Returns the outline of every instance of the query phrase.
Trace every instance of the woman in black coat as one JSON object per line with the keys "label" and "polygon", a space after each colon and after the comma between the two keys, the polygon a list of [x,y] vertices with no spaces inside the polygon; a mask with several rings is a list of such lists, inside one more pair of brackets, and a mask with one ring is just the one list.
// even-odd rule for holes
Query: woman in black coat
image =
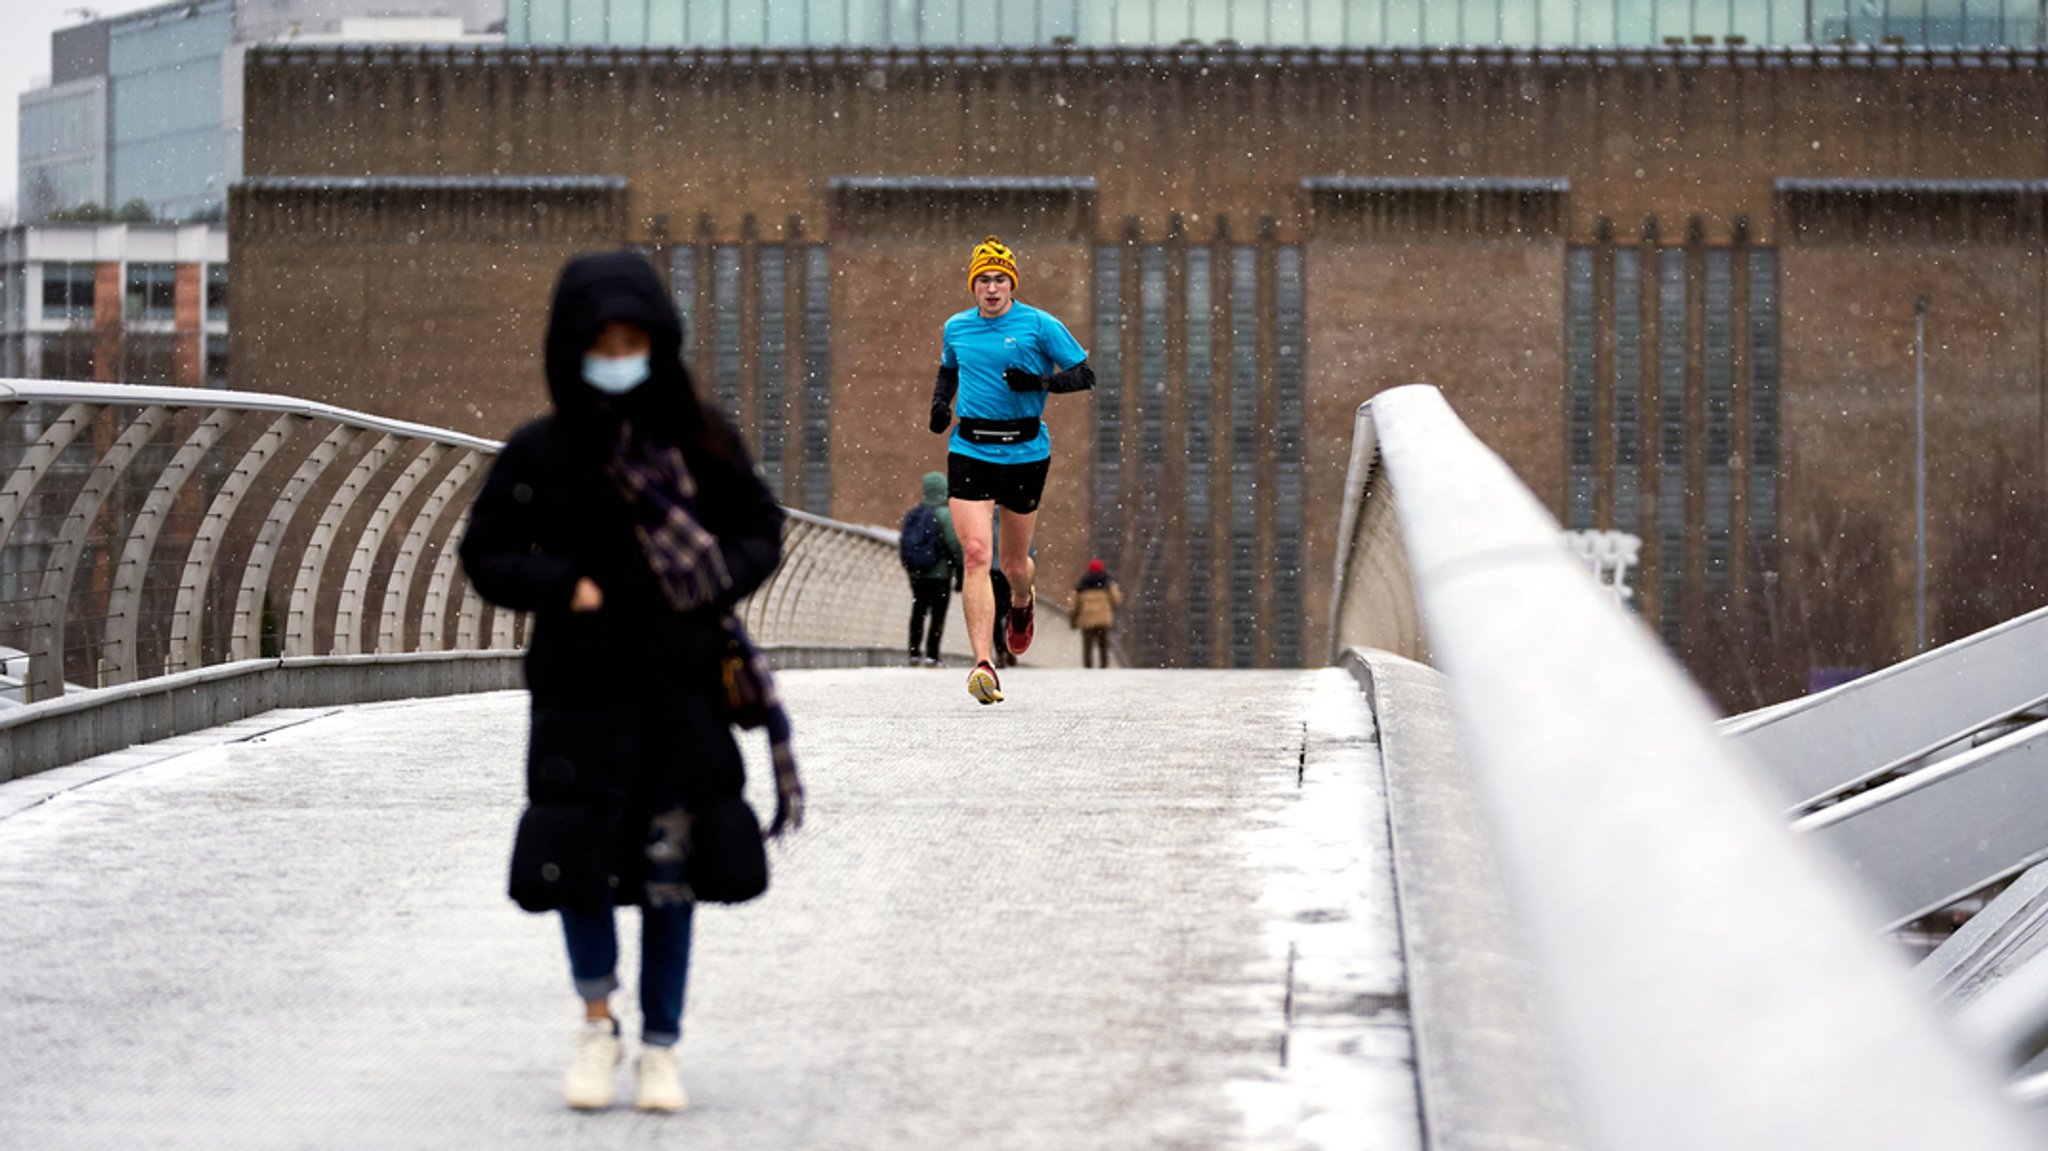
{"label": "woman in black coat", "polygon": [[643,1024],[637,1106],[670,1112],[685,1106],[676,1066],[694,906],[680,863],[692,812],[742,792],[744,766],[720,702],[725,613],[768,578],[780,561],[783,515],[730,426],[700,403],[680,355],[681,323],[651,265],[632,251],[578,257],[565,267],[555,289],[545,347],[545,372],[554,412],[517,429],[498,456],[471,511],[459,553],[473,588],[489,602],[534,616],[525,669],[531,700],[527,811],[515,855],[545,837],[549,851],[537,890],[513,892],[528,910],[559,910],[585,1021],[564,1092],[572,1108],[609,1106],[622,1047],[608,997],[617,988],[614,904],[642,907],[641,1001]]}

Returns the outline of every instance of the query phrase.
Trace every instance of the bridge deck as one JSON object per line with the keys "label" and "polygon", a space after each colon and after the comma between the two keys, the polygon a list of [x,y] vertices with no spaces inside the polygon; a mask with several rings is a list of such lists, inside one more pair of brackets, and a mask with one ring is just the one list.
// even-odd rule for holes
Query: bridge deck
{"label": "bridge deck", "polygon": [[[977,708],[949,669],[785,674],[812,800],[811,825],[774,857],[774,888],[755,904],[700,913],[682,1054],[693,1108],[680,1117],[566,1113],[556,1093],[576,1009],[553,920],[521,914],[501,894],[508,835],[519,808],[525,697],[517,693],[274,716],[162,759],[133,753],[0,787],[0,1124],[7,1146],[620,1147],[674,1141],[719,1148],[865,1147],[1418,1146],[1415,1090],[1376,741],[1365,703],[1343,672],[1023,671],[1006,676],[1011,702]],[[748,741],[757,804],[765,793],[762,747]]]}

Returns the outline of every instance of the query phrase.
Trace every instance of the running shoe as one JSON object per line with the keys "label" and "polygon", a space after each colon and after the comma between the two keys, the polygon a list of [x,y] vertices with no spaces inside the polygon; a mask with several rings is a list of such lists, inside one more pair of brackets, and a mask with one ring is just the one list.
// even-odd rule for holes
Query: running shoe
{"label": "running shoe", "polygon": [[677,1055],[672,1047],[647,1046],[643,1049],[638,1065],[636,1108],[643,1111],[674,1112],[683,1110],[687,1105],[687,1098],[680,1082]]}
{"label": "running shoe", "polygon": [[574,1059],[564,1081],[564,1097],[569,1107],[580,1110],[598,1110],[610,1106],[615,1096],[614,1068],[621,1062],[622,1050],[616,1022],[611,1019],[586,1021],[576,1035]]}
{"label": "running shoe", "polygon": [[1034,637],[1035,595],[1021,608],[1012,605],[1009,610],[1006,646],[1012,655],[1023,655],[1030,646]]}
{"label": "running shoe", "polygon": [[979,662],[968,677],[967,689],[970,695],[983,705],[993,704],[1003,700],[999,680],[992,665],[986,661]]}

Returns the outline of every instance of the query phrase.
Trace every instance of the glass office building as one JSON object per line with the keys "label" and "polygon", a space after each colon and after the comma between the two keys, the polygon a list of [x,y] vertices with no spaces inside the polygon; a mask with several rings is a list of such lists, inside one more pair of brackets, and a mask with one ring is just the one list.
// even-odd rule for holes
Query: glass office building
{"label": "glass office building", "polygon": [[1439,45],[1571,46],[1913,44],[1942,45],[2041,45],[2048,18],[2038,0],[1017,0],[997,5],[968,0],[524,0],[507,0],[506,35],[509,43],[638,46],[900,47],[1219,44],[1348,47]]}
{"label": "glass office building", "polygon": [[34,219],[63,208],[106,201],[106,78],[98,77],[24,93],[19,103],[18,147],[19,165],[19,206],[24,217]]}
{"label": "glass office building", "polygon": [[161,218],[188,218],[221,208],[228,183],[241,168],[235,133],[240,117],[229,118],[224,100],[223,67],[232,36],[233,8],[232,0],[204,0],[179,4],[120,21],[111,31],[109,50],[109,204],[117,206],[141,199]]}
{"label": "glass office building", "polygon": [[20,96],[18,201],[23,220],[35,221],[90,205],[116,211],[139,200],[157,220],[215,219],[225,206],[226,189],[241,174],[241,59],[245,44],[261,40],[334,40],[354,35],[386,41],[496,39],[481,32],[502,14],[502,0],[176,0],[170,3],[58,30],[51,38],[51,81]]}

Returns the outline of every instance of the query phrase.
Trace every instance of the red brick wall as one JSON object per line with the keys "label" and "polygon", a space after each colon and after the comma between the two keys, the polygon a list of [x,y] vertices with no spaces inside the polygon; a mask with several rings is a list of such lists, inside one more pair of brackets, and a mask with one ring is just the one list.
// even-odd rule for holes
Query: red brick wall
{"label": "red brick wall", "polygon": [[174,306],[177,335],[172,382],[180,386],[201,386],[204,382],[204,352],[205,282],[202,265],[197,263],[179,264],[176,269]]}
{"label": "red brick wall", "polygon": [[103,262],[95,265],[94,326],[96,334],[94,357],[95,380],[105,382],[120,381],[122,374],[123,277],[121,264],[117,262]]}

